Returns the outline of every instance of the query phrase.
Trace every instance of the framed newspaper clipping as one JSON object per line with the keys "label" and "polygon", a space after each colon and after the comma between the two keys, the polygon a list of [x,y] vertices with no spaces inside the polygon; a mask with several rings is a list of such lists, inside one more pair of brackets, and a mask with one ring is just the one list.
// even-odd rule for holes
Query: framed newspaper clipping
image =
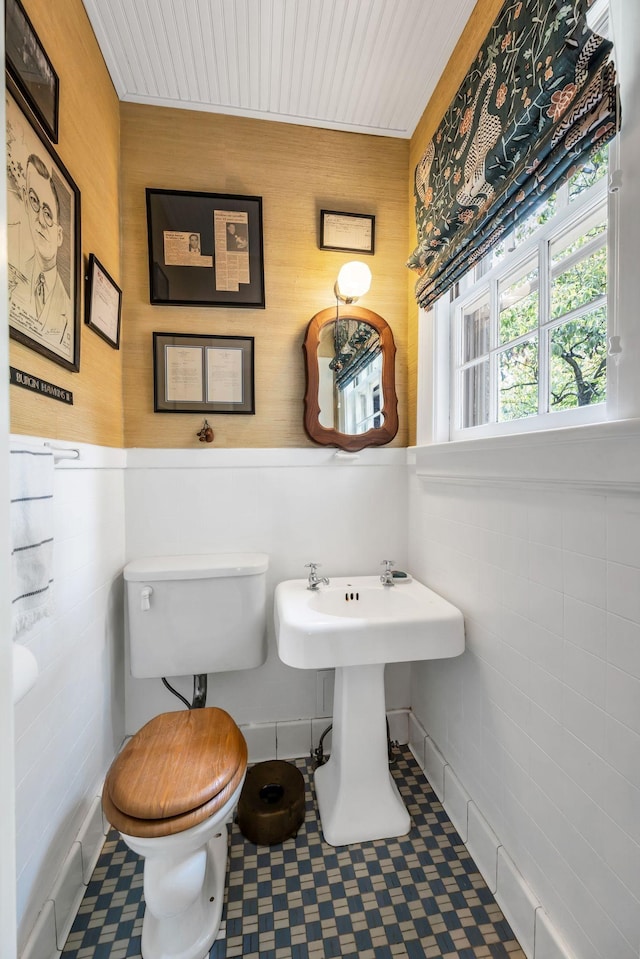
{"label": "framed newspaper clipping", "polygon": [[146,188],[149,258],[150,302],[157,305],[217,306],[263,309],[265,305],[264,288],[262,216],[262,198],[256,197],[197,192],[176,191]]}

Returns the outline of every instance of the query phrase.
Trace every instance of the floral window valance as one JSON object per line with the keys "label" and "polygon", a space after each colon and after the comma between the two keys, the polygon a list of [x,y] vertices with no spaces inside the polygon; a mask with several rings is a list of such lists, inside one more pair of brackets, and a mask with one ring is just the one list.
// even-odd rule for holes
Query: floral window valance
{"label": "floral window valance", "polygon": [[341,391],[345,389],[361,371],[365,369],[381,352],[380,336],[377,330],[367,323],[356,320],[338,318],[335,323],[335,355],[329,364],[329,368],[335,373],[335,385]]}
{"label": "floral window valance", "polygon": [[614,136],[619,125],[615,70],[610,58],[612,44],[589,29],[586,22],[587,0],[519,0],[506,3],[415,171],[415,203],[418,244],[407,264],[421,275],[415,287],[419,305],[428,307],[579,166],[591,154]]}

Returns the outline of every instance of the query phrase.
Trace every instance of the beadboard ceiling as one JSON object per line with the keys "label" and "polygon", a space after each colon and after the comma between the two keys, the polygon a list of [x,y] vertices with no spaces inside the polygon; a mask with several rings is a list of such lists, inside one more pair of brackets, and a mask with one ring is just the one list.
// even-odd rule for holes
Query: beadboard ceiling
{"label": "beadboard ceiling", "polygon": [[475,4],[475,0],[83,0],[120,100],[217,112],[357,132],[405,138],[411,136]]}

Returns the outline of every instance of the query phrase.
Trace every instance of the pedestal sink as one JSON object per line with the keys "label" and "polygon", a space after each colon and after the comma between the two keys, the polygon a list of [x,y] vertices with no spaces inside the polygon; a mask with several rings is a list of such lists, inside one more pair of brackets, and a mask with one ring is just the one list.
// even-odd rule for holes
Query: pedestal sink
{"label": "pedestal sink", "polygon": [[336,668],[331,756],[327,764],[319,767],[314,776],[324,840],[333,846],[406,835],[410,828],[410,818],[388,769],[384,680],[385,663],[423,660],[457,656],[464,651],[464,626],[461,611],[415,579],[392,586],[383,586],[378,576],[332,578],[330,585],[311,590],[304,579],[284,581],[276,586],[274,615],[279,656],[285,664],[302,669]]}

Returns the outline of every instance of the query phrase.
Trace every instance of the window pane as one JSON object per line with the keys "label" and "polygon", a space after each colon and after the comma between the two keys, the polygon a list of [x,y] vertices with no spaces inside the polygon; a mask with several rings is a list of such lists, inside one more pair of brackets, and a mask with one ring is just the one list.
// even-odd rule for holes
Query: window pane
{"label": "window pane", "polygon": [[552,283],[551,290],[551,317],[555,319],[590,302],[597,297],[606,294],[607,288],[607,251],[605,245],[586,258],[574,264],[571,268],[556,276]]}
{"label": "window pane", "polygon": [[521,243],[530,236],[542,225],[554,216],[557,210],[557,200],[555,192],[544,201],[523,221],[517,225],[511,238],[511,249],[515,249],[517,244]]}
{"label": "window pane", "polygon": [[575,320],[569,321],[551,332],[550,387],[550,408],[556,410],[567,409],[605,401],[606,395],[607,317],[606,308],[602,307]]}
{"label": "window pane", "polygon": [[498,421],[502,422],[537,414],[538,410],[538,337],[535,336],[525,342],[500,352],[498,359],[499,370],[498,393]]}
{"label": "window pane", "polygon": [[489,420],[489,362],[485,361],[468,368],[462,372],[462,387],[463,391],[462,410],[462,427],[466,428],[486,424]]}
{"label": "window pane", "polygon": [[572,176],[568,183],[570,201],[581,194],[597,181],[607,174],[608,168],[608,156],[609,144],[606,144],[584,163],[582,167]]}
{"label": "window pane", "polygon": [[536,328],[538,324],[538,268],[532,266],[535,261],[531,261],[523,268],[530,271],[519,277],[514,283],[513,277],[499,284],[499,343],[506,343]]}
{"label": "window pane", "polygon": [[576,252],[593,239],[606,233],[606,222],[601,222],[596,224],[589,230],[582,221],[574,229],[564,234],[557,240],[551,243],[550,251],[552,266],[556,266],[564,259]]}
{"label": "window pane", "polygon": [[488,302],[476,302],[463,311],[462,322],[463,344],[463,364],[488,352],[489,348],[489,326],[490,314]]}

